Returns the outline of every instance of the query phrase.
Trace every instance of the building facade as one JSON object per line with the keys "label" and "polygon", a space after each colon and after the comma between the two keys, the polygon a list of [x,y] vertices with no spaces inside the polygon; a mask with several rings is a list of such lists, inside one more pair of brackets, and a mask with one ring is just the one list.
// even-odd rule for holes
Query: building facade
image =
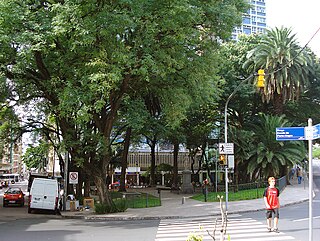
{"label": "building facade", "polygon": [[23,166],[21,158],[22,154],[22,140],[19,138],[16,142],[4,147],[4,152],[1,160],[0,161],[0,173],[15,173],[22,174],[23,170]]}
{"label": "building facade", "polygon": [[253,34],[265,33],[267,26],[267,20],[266,1],[268,0],[247,0],[251,3],[251,7],[248,11],[248,12],[243,15],[242,24],[241,26],[235,28],[232,34],[232,39],[237,40],[239,39],[239,35],[244,34],[248,35]]}

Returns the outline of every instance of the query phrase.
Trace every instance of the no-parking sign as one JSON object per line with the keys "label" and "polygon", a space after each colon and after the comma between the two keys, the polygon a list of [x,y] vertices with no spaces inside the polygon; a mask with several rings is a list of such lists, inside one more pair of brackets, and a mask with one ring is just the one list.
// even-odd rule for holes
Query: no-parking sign
{"label": "no-parking sign", "polygon": [[78,172],[69,172],[69,184],[78,184]]}

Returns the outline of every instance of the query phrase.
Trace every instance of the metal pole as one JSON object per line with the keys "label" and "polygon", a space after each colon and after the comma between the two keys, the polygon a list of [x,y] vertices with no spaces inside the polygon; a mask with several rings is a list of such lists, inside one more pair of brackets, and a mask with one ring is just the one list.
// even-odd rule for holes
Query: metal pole
{"label": "metal pole", "polygon": [[13,170],[13,165],[14,167],[13,162],[13,132],[12,127],[12,123],[11,121],[10,134],[10,166],[11,170],[10,173],[14,173]]}
{"label": "metal pole", "polygon": [[[228,127],[227,112],[228,104],[233,96],[234,96],[237,91],[241,88],[242,84],[243,84],[250,79],[254,77],[254,73],[247,77],[247,78],[242,80],[240,83],[229,96],[225,104],[224,113],[224,128],[225,126],[224,133],[224,142],[227,143],[228,141]],[[225,177],[226,183],[226,212],[227,214],[228,198],[228,169],[226,166],[226,179]],[[226,157],[227,159],[227,156]]]}
{"label": "metal pole", "polygon": [[53,168],[52,177],[55,178],[55,149],[53,149]]}
{"label": "metal pole", "polygon": [[[226,144],[228,141],[228,127],[227,114],[227,110],[228,104],[231,98],[235,92],[237,90],[235,90],[229,97],[226,102],[224,112],[224,117],[225,133],[224,138]],[[225,172],[225,192],[226,196],[225,203],[225,210],[227,214],[228,208],[228,168],[226,165]],[[227,154],[226,157],[227,161],[228,160],[227,158]],[[227,163],[228,165],[228,162]]]}
{"label": "metal pole", "polygon": [[[225,187],[226,191],[225,189],[226,195],[226,203],[225,210],[227,214],[228,208],[228,166],[226,166],[225,171],[225,183],[226,189]],[[227,155],[226,156],[227,158]]]}
{"label": "metal pole", "polygon": [[68,182],[67,177],[68,179],[68,152],[66,152],[65,156],[65,160],[64,177],[64,186],[63,203],[63,210],[66,211],[66,205],[67,197],[67,193],[68,187],[67,189]]}
{"label": "metal pole", "polygon": [[217,180],[218,176],[217,170],[218,162],[217,164],[218,160],[218,154],[216,150],[216,154],[215,165],[216,163],[215,168],[215,191],[217,194],[217,182],[218,184]]}
{"label": "metal pole", "polygon": [[[312,158],[312,140],[310,137],[308,141],[308,146],[309,168],[309,241],[312,241],[313,239],[313,212],[312,208],[313,204],[313,177]],[[308,120],[308,127],[311,128],[312,126],[312,120],[310,117]]]}

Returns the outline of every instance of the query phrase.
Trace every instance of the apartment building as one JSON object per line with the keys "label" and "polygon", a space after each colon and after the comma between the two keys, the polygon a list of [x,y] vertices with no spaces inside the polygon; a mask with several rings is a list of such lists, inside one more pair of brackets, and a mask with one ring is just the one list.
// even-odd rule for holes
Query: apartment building
{"label": "apartment building", "polygon": [[239,35],[244,34],[248,35],[252,34],[265,33],[267,26],[267,11],[266,4],[267,0],[247,0],[251,3],[251,7],[248,11],[248,12],[243,15],[242,24],[242,25],[235,28],[232,34],[232,39],[237,40],[238,40],[239,36]]}

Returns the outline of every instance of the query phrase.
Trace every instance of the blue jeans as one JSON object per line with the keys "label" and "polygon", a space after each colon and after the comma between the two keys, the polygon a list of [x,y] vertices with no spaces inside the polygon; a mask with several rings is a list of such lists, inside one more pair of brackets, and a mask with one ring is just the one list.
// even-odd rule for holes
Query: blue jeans
{"label": "blue jeans", "polygon": [[298,184],[301,184],[302,177],[300,176],[298,176]]}

